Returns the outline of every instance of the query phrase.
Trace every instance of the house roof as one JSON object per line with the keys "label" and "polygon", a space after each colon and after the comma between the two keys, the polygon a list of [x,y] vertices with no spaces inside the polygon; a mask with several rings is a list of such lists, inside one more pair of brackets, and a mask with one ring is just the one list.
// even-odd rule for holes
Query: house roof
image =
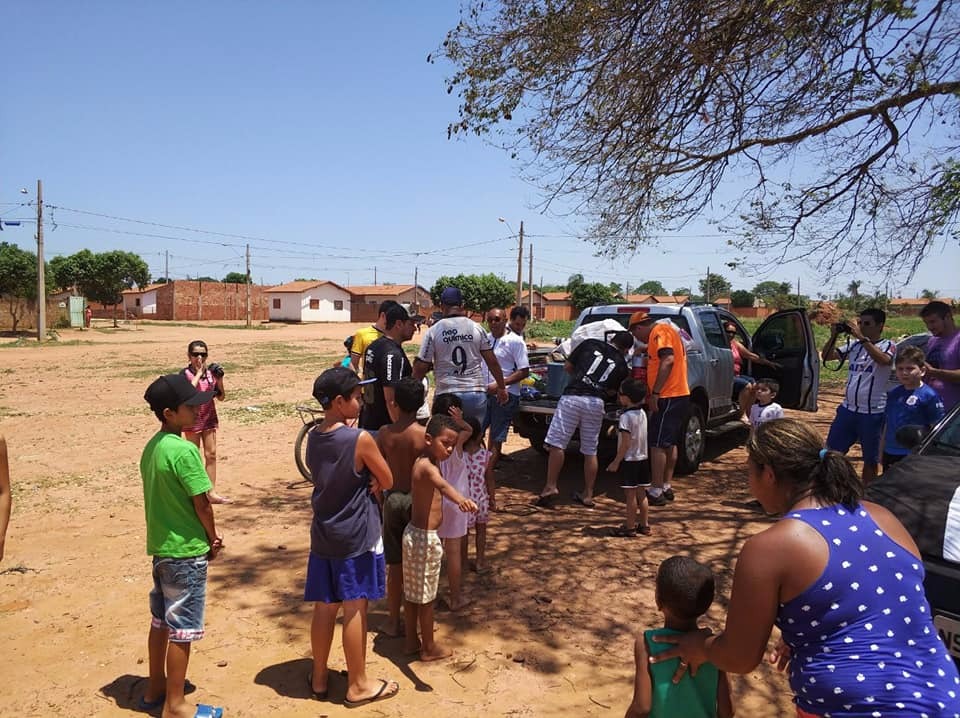
{"label": "house roof", "polygon": [[690,298],[686,295],[662,295],[640,294],[631,294],[626,297],[626,303],[632,304],[637,303],[656,303],[663,304],[684,303]]}
{"label": "house roof", "polygon": [[[388,295],[397,296],[414,288],[414,284],[392,284],[390,285],[352,285],[345,288],[353,295]],[[429,295],[428,291],[422,287],[418,288],[427,295]]]}
{"label": "house roof", "polygon": [[953,299],[949,298],[938,297],[934,299],[900,297],[890,299],[890,305],[905,306],[924,306],[932,301],[940,301],[950,305],[953,303]]}
{"label": "house roof", "polygon": [[301,293],[307,290],[326,285],[331,285],[349,293],[350,290],[334,282],[325,280],[299,280],[268,288],[265,291],[269,293]]}
{"label": "house roof", "polygon": [[123,292],[120,293],[124,295],[129,294],[138,294],[146,292],[162,287],[167,285],[164,283],[153,283],[141,288],[130,289],[121,291]]}
{"label": "house roof", "polygon": [[570,296],[569,292],[544,292],[542,295],[545,300],[550,301],[570,301]]}

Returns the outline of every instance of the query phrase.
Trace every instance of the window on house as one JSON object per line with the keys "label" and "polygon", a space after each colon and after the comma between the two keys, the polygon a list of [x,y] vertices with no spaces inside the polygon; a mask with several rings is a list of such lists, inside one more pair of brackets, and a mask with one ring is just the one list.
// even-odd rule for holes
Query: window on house
{"label": "window on house", "polygon": [[141,305],[141,301],[140,298],[135,298],[135,306],[139,307]]}
{"label": "window on house", "polygon": [[272,305],[274,309],[280,309],[281,307],[281,299],[277,298],[273,298],[273,303]]}
{"label": "window on house", "polygon": [[336,311],[340,311],[344,309],[344,304],[342,300],[334,300],[334,308]]}
{"label": "window on house", "polygon": [[319,305],[319,299],[315,299],[311,298],[309,301],[309,306],[310,310],[317,310],[320,308]]}

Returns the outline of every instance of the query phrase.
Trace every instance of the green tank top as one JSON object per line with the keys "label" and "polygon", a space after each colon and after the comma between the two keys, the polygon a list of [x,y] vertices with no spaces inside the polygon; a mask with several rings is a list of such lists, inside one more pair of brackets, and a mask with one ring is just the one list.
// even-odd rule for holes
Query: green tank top
{"label": "green tank top", "polygon": [[[683,716],[683,718],[716,718],[717,711],[718,670],[712,663],[706,663],[700,666],[695,677],[691,677],[689,672],[685,673],[679,683],[675,685],[671,681],[679,663],[679,658],[659,663],[651,663],[649,667],[652,683],[651,718],[660,718],[668,716]],[[654,642],[650,637],[664,635],[679,635],[681,632],[666,628],[644,631],[644,637],[649,655],[656,655],[673,647],[672,644]]]}

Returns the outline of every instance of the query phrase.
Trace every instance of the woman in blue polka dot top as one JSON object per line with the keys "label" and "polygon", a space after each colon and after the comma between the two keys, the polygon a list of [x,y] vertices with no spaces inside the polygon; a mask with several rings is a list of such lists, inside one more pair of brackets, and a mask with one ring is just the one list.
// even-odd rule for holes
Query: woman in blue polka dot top
{"label": "woman in blue polka dot top", "polygon": [[727,673],[749,673],[761,662],[773,625],[781,630],[781,638],[769,659],[783,670],[787,668],[799,717],[960,716],[960,678],[952,660],[938,636],[923,589],[924,570],[914,541],[896,518],[884,508],[862,500],[862,485],[853,467],[842,454],[821,449],[822,439],[808,424],[792,419],[779,419],[761,425],[747,443],[750,490],[766,511],[784,516],[775,525],[746,541],[738,558],[725,628],[715,636],[706,630],[659,639],[679,646],[653,657],[654,662],[682,656],[678,676],[708,661]]}

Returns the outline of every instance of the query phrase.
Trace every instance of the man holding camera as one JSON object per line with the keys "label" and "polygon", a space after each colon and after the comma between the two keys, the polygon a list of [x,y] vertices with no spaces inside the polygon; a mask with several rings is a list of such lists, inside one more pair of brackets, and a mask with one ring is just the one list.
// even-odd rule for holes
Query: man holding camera
{"label": "man holding camera", "polygon": [[[844,453],[856,442],[860,443],[863,456],[862,480],[867,486],[877,475],[880,458],[880,444],[890,372],[896,351],[896,344],[891,340],[881,338],[886,316],[883,310],[869,307],[861,312],[856,322],[842,322],[831,326],[831,334],[821,354],[823,361],[848,359],[849,371],[844,397],[828,433],[827,448]],[[840,333],[850,335],[843,347],[835,346]]]}

